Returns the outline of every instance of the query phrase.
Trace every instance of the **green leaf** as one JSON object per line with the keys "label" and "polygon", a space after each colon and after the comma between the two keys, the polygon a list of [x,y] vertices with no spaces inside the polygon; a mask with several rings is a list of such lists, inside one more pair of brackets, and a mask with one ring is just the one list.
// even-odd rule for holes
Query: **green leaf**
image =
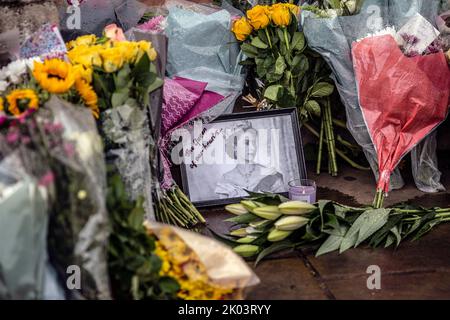
{"label": "green leaf", "polygon": [[294,247],[293,243],[289,240],[283,240],[285,241],[278,242],[271,245],[260,252],[257,257],[255,262],[255,266],[257,266],[261,260],[268,256],[272,254],[283,250],[290,249]]}
{"label": "green leaf", "polygon": [[149,86],[148,85],[147,92],[150,93],[158,89],[163,86],[164,82],[161,78],[157,77],[156,78]]}
{"label": "green leaf", "polygon": [[114,77],[114,82],[117,89],[129,88],[131,85],[130,77],[131,71],[129,64],[125,64]]}
{"label": "green leaf", "polygon": [[353,246],[357,246],[381,228],[387,223],[389,216],[390,210],[384,209],[370,209],[361,214],[353,223],[349,230],[347,232],[341,244],[340,249],[340,253],[344,252]]}
{"label": "green leaf", "polygon": [[363,242],[380,229],[387,223],[389,218],[390,210],[386,209],[377,209],[375,210],[369,210],[362,214],[354,224],[359,220],[361,220],[362,224],[360,228],[357,242],[355,246],[357,246]]}
{"label": "green leaf", "polygon": [[113,93],[111,100],[111,103],[113,108],[118,107],[124,105],[125,102],[128,98],[130,94],[130,90],[127,88],[123,88]]}
{"label": "green leaf", "polygon": [[168,294],[174,294],[180,290],[180,286],[176,280],[170,277],[162,277],[159,281],[159,286],[162,292]]}
{"label": "green leaf", "polygon": [[400,245],[402,238],[400,233],[397,227],[395,227],[390,230],[394,235],[396,239],[396,246],[398,247]]}
{"label": "green leaf", "polygon": [[312,114],[318,116],[318,118],[321,114],[321,108],[318,102],[314,100],[308,100],[305,104],[306,111],[307,110]]}
{"label": "green leaf", "polygon": [[258,48],[255,47],[250,44],[246,43],[244,43],[241,45],[241,49],[247,57],[252,58],[254,58],[258,56]]}
{"label": "green leaf", "polygon": [[268,47],[268,45],[261,40],[257,35],[255,38],[254,36],[251,42],[251,45],[257,48],[262,49],[267,49]]}
{"label": "green leaf", "polygon": [[273,85],[266,88],[264,95],[264,97],[272,101],[278,101],[278,98],[281,93],[283,89],[283,86],[281,85]]}
{"label": "green leaf", "polygon": [[304,49],[306,42],[305,43],[305,38],[303,32],[295,32],[292,39],[291,44],[291,50],[296,50],[301,51]]}
{"label": "green leaf", "polygon": [[275,74],[279,75],[283,75],[284,71],[285,71],[286,67],[285,59],[280,55],[277,59],[275,63]]}
{"label": "green leaf", "polygon": [[339,230],[338,230],[340,234],[336,234],[330,235],[327,239],[321,246],[317,252],[316,257],[338,250],[341,246],[343,240],[348,228],[344,226],[340,226]]}
{"label": "green leaf", "polygon": [[316,84],[315,84],[311,91],[311,94],[309,94],[313,97],[319,98],[326,97],[332,94],[334,90],[334,86],[333,85],[326,82],[320,82]]}
{"label": "green leaf", "polygon": [[128,221],[130,227],[136,229],[134,230],[138,230],[142,228],[143,223],[144,219],[143,218],[144,214],[144,210],[141,208],[136,208],[130,213]]}

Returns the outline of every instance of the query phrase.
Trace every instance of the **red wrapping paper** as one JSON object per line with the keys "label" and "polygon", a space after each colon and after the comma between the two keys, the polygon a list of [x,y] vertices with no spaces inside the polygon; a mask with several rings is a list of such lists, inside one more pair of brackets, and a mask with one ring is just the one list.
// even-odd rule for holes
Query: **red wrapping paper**
{"label": "red wrapping paper", "polygon": [[368,38],[353,44],[352,52],[354,66],[359,93],[360,104],[366,124],[377,152],[380,173],[377,188],[387,193],[391,174],[402,158],[415,146],[439,125],[447,116],[450,92],[450,72],[444,54],[440,53],[410,58],[405,56],[401,51],[393,37],[389,35],[382,35]]}

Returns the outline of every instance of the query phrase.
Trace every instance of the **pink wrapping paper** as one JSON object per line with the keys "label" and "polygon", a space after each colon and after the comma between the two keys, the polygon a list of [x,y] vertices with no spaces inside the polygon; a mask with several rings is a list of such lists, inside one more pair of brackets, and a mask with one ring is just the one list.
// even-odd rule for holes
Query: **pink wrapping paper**
{"label": "pink wrapping paper", "polygon": [[172,186],[173,181],[170,169],[171,163],[168,158],[167,153],[170,143],[170,139],[171,133],[185,124],[211,108],[224,99],[222,95],[206,90],[207,83],[179,77],[174,77],[174,79],[165,78],[163,93],[164,99],[162,113],[162,137],[159,143],[164,170],[164,174],[162,183],[162,187],[166,189]]}

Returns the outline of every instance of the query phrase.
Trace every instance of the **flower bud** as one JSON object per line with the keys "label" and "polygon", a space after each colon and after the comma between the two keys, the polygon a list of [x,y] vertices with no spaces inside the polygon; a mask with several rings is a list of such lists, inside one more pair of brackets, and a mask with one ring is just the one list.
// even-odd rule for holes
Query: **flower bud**
{"label": "flower bud", "polygon": [[317,209],[317,207],[311,204],[305,203],[307,202],[297,201],[290,201],[281,204],[278,206],[279,210],[282,214],[289,215],[300,215],[309,213]]}
{"label": "flower bud", "polygon": [[266,206],[264,207],[259,207],[253,210],[252,212],[256,215],[264,219],[270,220],[274,220],[278,219],[281,215],[281,212],[279,211],[277,206]]}
{"label": "flower bud", "polygon": [[249,226],[254,228],[257,229],[262,229],[264,228],[272,222],[273,221],[267,220],[258,220],[260,221],[251,222],[249,225]]}
{"label": "flower bud", "polygon": [[292,234],[292,231],[283,231],[275,229],[273,229],[269,234],[267,239],[271,242],[277,242],[281,241],[285,239]]}
{"label": "flower bud", "polygon": [[230,232],[231,237],[232,236],[239,237],[246,237],[248,235],[246,229],[247,228],[239,228],[241,229],[237,229]]}
{"label": "flower bud", "polygon": [[255,255],[259,252],[260,248],[258,246],[246,244],[242,244],[244,245],[239,245],[233,248],[233,251],[243,257],[251,257]]}
{"label": "flower bud", "polygon": [[230,213],[236,215],[240,215],[245,214],[249,212],[243,205],[239,203],[240,204],[233,204],[225,206],[225,210]]}
{"label": "flower bud", "polygon": [[249,244],[251,243],[259,237],[256,236],[246,236],[246,237],[238,239],[236,242],[243,244]]}
{"label": "flower bud", "polygon": [[304,217],[298,216],[285,216],[278,220],[275,224],[275,226],[277,230],[286,231],[293,231],[298,229],[306,225],[309,221],[309,219]]}
{"label": "flower bud", "polygon": [[245,209],[246,209],[250,212],[254,211],[252,210],[254,209],[259,207],[259,206],[256,202],[248,200],[243,200],[245,201],[241,201],[241,203]]}

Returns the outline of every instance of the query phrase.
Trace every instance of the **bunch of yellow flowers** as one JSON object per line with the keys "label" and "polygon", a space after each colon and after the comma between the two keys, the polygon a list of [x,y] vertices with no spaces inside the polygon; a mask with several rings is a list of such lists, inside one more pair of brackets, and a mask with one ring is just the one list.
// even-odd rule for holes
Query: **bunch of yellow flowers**
{"label": "bunch of yellow flowers", "polygon": [[144,54],[147,54],[151,61],[155,60],[157,55],[156,51],[148,41],[130,42],[132,41],[115,41],[98,39],[93,35],[81,36],[75,40],[68,43],[67,46],[69,50],[68,56],[72,63],[76,65],[82,65],[86,68],[91,68],[96,67],[101,69],[107,73],[112,73],[119,70],[127,63],[132,65],[138,62]]}
{"label": "bunch of yellow flowers", "polygon": [[72,65],[71,63],[58,59],[45,60],[43,63],[36,61],[32,72],[33,76],[41,88],[52,94],[68,94],[71,89],[75,89],[76,92],[83,101],[85,105],[91,109],[92,113],[95,118],[99,118],[98,97],[91,84],[92,80],[92,69],[86,68],[82,65]]}
{"label": "bunch of yellow flowers", "polygon": [[243,41],[255,30],[265,29],[269,26],[271,22],[276,26],[283,28],[291,24],[292,18],[292,14],[296,16],[300,15],[300,7],[296,5],[288,3],[278,3],[270,6],[264,5],[257,5],[250,9],[246,13],[246,17],[243,17],[237,20],[233,23],[232,30],[238,40]]}
{"label": "bunch of yellow flowers", "polygon": [[185,300],[218,300],[227,298],[235,294],[235,290],[228,288],[221,288],[210,283],[206,268],[199,260],[195,252],[187,246],[185,242],[169,228],[162,230],[159,236],[159,241],[156,242],[155,254],[162,260],[162,266],[160,272],[160,276],[168,276],[176,280],[180,286],[178,297]]}

